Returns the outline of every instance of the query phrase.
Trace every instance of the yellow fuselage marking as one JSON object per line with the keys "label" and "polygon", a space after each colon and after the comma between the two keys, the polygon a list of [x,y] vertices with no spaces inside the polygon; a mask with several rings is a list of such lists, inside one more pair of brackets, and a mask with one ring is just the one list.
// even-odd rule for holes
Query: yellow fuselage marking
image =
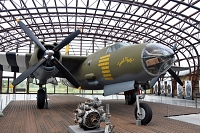
{"label": "yellow fuselage marking", "polygon": [[109,58],[110,56],[110,54],[103,56],[100,57],[100,59]]}
{"label": "yellow fuselage marking", "polygon": [[101,67],[102,71],[110,68],[108,67],[110,66],[105,66]]}
{"label": "yellow fuselage marking", "polygon": [[118,65],[120,68],[122,64],[126,62],[127,63],[131,63],[135,60],[132,58],[124,57],[120,62],[119,61],[117,65]]}
{"label": "yellow fuselage marking", "polygon": [[113,80],[113,78],[110,72],[109,67],[110,54],[108,55],[102,56],[100,57],[98,66],[101,67],[102,73],[104,77],[105,80]]}
{"label": "yellow fuselage marking", "polygon": [[103,74],[104,77],[112,77],[111,74]]}
{"label": "yellow fuselage marking", "polygon": [[106,59],[100,59],[99,62],[100,63],[104,62],[109,61],[109,58],[104,58]]}
{"label": "yellow fuselage marking", "polygon": [[106,73],[110,73],[110,70],[103,70],[102,72],[103,74]]}
{"label": "yellow fuselage marking", "polygon": [[98,66],[101,66],[99,67],[109,65],[109,62],[102,62],[104,63],[99,63]]}

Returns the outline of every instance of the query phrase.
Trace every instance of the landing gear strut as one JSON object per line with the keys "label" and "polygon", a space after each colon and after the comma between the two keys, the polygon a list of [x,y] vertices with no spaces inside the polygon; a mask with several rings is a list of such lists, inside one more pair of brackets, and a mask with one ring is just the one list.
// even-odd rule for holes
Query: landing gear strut
{"label": "landing gear strut", "polygon": [[46,88],[44,88],[40,86],[40,87],[37,93],[37,106],[39,109],[43,109],[44,107],[47,108],[48,108],[48,103],[47,99]]}
{"label": "landing gear strut", "polygon": [[139,100],[140,99],[142,99],[146,96],[143,94],[138,94],[137,96],[136,94],[136,99],[137,105],[135,109],[135,117],[137,120],[141,120],[141,125],[143,125],[147,124],[151,121],[152,117],[152,111],[148,104],[144,103],[140,103]]}

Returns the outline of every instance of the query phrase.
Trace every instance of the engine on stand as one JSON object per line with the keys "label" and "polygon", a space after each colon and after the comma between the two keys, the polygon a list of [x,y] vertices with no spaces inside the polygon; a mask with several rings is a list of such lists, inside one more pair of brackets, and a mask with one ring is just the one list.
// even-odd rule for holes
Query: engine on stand
{"label": "engine on stand", "polygon": [[97,99],[99,98],[94,98],[94,100],[93,101],[89,100],[87,100],[83,103],[81,103],[79,104],[77,109],[75,111],[74,109],[75,116],[75,120],[74,118],[75,123],[78,123],[80,128],[83,128],[85,130],[90,130],[99,128],[101,122],[106,122],[105,133],[109,133],[113,132],[113,130],[114,126],[111,125],[110,120],[111,114],[110,116],[109,110],[109,106],[107,105],[108,109],[107,107],[106,110],[107,112],[104,111],[103,106],[99,106],[101,105],[101,100]]}
{"label": "engine on stand", "polygon": [[75,120],[74,118],[75,123],[78,123],[80,128],[83,128],[84,130],[91,129],[95,129],[100,127],[100,123],[103,122],[105,122],[106,116],[106,114],[104,110],[103,111],[103,106],[99,106],[101,105],[101,100],[97,99],[99,98],[94,98],[94,100],[93,101],[89,100],[87,100],[83,103],[81,103],[79,104],[77,109],[75,111],[74,109],[75,116]]}

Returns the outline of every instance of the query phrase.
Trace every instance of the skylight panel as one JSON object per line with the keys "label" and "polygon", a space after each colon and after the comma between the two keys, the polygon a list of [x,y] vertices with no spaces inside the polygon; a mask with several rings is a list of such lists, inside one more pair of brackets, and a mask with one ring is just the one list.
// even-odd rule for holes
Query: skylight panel
{"label": "skylight panel", "polygon": [[77,9],[77,12],[80,13],[85,13],[86,10],[84,9]]}
{"label": "skylight panel", "polygon": [[76,7],[76,1],[74,0],[67,0],[67,6],[70,7]]}
{"label": "skylight panel", "polygon": [[11,26],[7,23],[2,24],[4,25],[0,25],[5,28],[10,28]]}
{"label": "skylight panel", "polygon": [[148,0],[144,3],[147,4],[152,5],[156,0]]}
{"label": "skylight panel", "polygon": [[10,13],[16,15],[20,13],[17,11],[10,11]]}
{"label": "skylight panel", "polygon": [[37,13],[37,10],[35,9],[29,9],[29,12],[32,13]]}
{"label": "skylight panel", "polygon": [[95,10],[94,9],[90,9],[90,7],[87,11],[87,13],[92,14],[96,13],[95,12]]}
{"label": "skylight panel", "polygon": [[101,9],[106,10],[107,6],[108,5],[106,5],[101,1],[100,0],[99,7],[97,8]]}
{"label": "skylight panel", "polygon": [[135,14],[139,16],[141,16],[144,12],[144,10],[140,8]]}
{"label": "skylight panel", "polygon": [[56,12],[56,9],[54,8],[48,8],[48,11],[51,12]]}
{"label": "skylight panel", "polygon": [[191,8],[188,9],[181,13],[187,16],[189,16],[193,14],[198,11],[198,10]]}
{"label": "skylight panel", "polygon": [[[33,3],[35,3],[35,7],[44,7],[45,6],[43,2],[44,1],[38,1],[38,0]],[[41,3],[40,4],[40,2],[41,2]]]}
{"label": "skylight panel", "polygon": [[65,1],[59,0],[54,1],[56,2],[57,7],[61,7],[65,6]]}
{"label": "skylight panel", "polygon": [[67,11],[72,13],[76,12],[76,9],[72,8],[67,8]]}
{"label": "skylight panel", "polygon": [[128,23],[127,22],[124,26],[124,28],[129,28],[131,25]]}
{"label": "skylight panel", "polygon": [[[6,2],[3,4],[7,6],[5,7],[8,9],[16,9],[10,1],[3,1]],[[20,2],[16,1],[19,2],[16,4],[15,4],[18,8],[19,6],[17,5],[21,5],[19,4],[18,3]]]}
{"label": "skylight panel", "polygon": [[167,9],[171,9],[173,6],[177,5],[177,3],[172,1],[169,1],[163,8]]}
{"label": "skylight panel", "polygon": [[104,14],[105,11],[97,10],[96,14],[101,14],[99,15]]}
{"label": "skylight panel", "polygon": [[118,2],[113,2],[112,0],[110,7],[111,10],[116,11],[119,4]]}
{"label": "skylight panel", "polygon": [[121,4],[118,9],[119,12],[125,12],[126,10],[125,6],[123,5],[125,4]]}
{"label": "skylight panel", "polygon": [[62,13],[60,12],[62,12],[66,13],[66,9],[64,8],[58,8],[58,12]]}

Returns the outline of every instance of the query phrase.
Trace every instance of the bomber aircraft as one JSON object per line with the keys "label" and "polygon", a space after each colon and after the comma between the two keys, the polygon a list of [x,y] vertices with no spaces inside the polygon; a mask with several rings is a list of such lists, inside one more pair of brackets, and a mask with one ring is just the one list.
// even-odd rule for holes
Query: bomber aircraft
{"label": "bomber aircraft", "polygon": [[115,43],[115,44],[104,48],[86,57],[80,56],[81,57],[66,55],[61,55],[60,50],[71,42],[82,30],[78,30],[68,36],[58,44],[43,44],[38,39],[23,22],[17,19],[18,24],[24,31],[35,43],[35,48],[33,54],[27,54],[8,52],[0,52],[0,59],[1,69],[6,72],[9,66],[11,72],[22,72],[22,74],[13,81],[12,86],[14,87],[27,78],[34,78],[39,80],[38,84],[39,88],[37,94],[37,106],[39,109],[43,109],[47,103],[47,98],[46,89],[44,86],[49,78],[56,77],[66,78],[69,83],[74,87],[79,89],[94,90],[104,90],[104,96],[112,95],[117,93],[124,92],[127,104],[133,104],[137,101],[137,105],[135,111],[135,115],[136,119],[140,119],[142,125],[149,123],[152,118],[152,110],[146,103],[139,103],[138,99],[144,97],[137,93],[141,88],[148,89],[152,87],[161,75],[162,75],[168,71],[175,80],[181,85],[184,85],[179,78],[171,68],[174,62],[174,55],[176,47],[170,48],[164,45],[157,43],[144,43],[132,45],[122,42]]}

